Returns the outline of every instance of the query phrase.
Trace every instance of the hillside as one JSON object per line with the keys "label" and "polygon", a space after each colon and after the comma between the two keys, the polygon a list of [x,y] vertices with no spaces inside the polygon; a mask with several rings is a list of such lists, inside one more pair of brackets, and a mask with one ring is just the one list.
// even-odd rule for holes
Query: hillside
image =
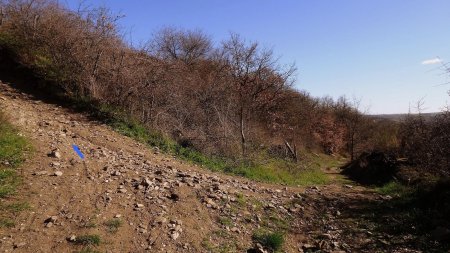
{"label": "hillside", "polygon": [[[419,252],[411,249],[415,234],[397,235],[378,228],[386,219],[377,220],[377,229],[373,222],[363,217],[375,215],[371,206],[377,206],[390,199],[362,186],[344,184],[336,168],[323,168],[331,179],[328,185],[307,187],[291,187],[253,182],[239,177],[233,177],[209,172],[148,148],[127,137],[122,136],[105,125],[66,108],[46,102],[2,83],[0,87],[0,108],[9,116],[11,121],[34,146],[34,154],[18,169],[23,178],[23,184],[12,198],[26,201],[31,207],[17,214],[13,228],[0,228],[0,248],[2,252],[219,252],[244,252],[259,242],[269,248],[281,248],[286,252],[372,252],[380,250],[391,252]],[[75,143],[86,156],[83,162],[72,148]]]}
{"label": "hillside", "polygon": [[[364,103],[360,99],[330,96],[315,97],[299,86],[296,64],[288,64],[263,42],[249,40],[234,32],[225,37],[216,33],[212,36],[199,29],[163,26],[141,43],[133,44],[118,15],[106,7],[79,3],[78,9],[57,0],[0,0],[0,252],[218,252],[278,253],[283,252],[349,253],[354,252],[446,252],[450,249],[450,110],[444,109],[442,113],[398,115],[367,115],[360,111]],[[303,64],[301,72],[332,79],[324,83],[340,85],[341,80],[321,69],[322,64]],[[358,90],[370,85],[370,74],[354,70],[348,77],[357,81]],[[298,49],[288,51],[289,59],[305,43],[294,43]],[[439,57],[430,61],[446,66]],[[385,78],[395,76],[384,72],[377,76]],[[309,72],[308,67],[320,68],[320,72]],[[321,53],[324,46],[317,42]],[[417,102],[418,112],[423,103]],[[386,103],[384,96],[378,103]]]}
{"label": "hillside", "polygon": [[[33,77],[34,81],[29,84],[38,86],[49,94],[62,96],[97,112],[120,118],[127,126],[131,121],[140,133],[147,132],[147,137],[153,137],[153,141],[176,153],[196,151],[201,154],[198,160],[207,160],[213,156],[219,159],[213,162],[222,171],[240,166],[233,174],[246,174],[250,178],[262,179],[257,173],[258,169],[282,171],[288,179],[301,155],[309,153],[343,155],[352,157],[371,144],[376,135],[362,134],[362,128],[372,127],[361,123],[364,118],[358,110],[356,101],[351,101],[347,98],[314,97],[307,92],[294,87],[297,72],[294,64],[284,64],[273,50],[256,41],[250,41],[238,34],[232,33],[222,41],[216,41],[209,35],[199,30],[165,27],[155,33],[141,46],[130,45],[125,39],[117,17],[104,8],[86,8],[81,12],[72,10],[53,0],[33,1],[0,1],[0,68],[8,73],[18,71],[17,76]],[[376,146],[389,146],[394,136],[387,138]],[[268,181],[279,181],[272,175]]]}

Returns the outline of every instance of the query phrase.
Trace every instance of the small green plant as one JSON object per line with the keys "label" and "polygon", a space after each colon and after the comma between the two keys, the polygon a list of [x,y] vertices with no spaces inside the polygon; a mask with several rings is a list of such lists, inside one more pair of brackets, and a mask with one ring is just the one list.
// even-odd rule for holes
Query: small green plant
{"label": "small green plant", "polygon": [[94,216],[92,216],[80,225],[83,228],[96,228],[98,226],[96,221],[96,217]]}
{"label": "small green plant", "polygon": [[92,220],[89,221],[84,224],[85,229],[86,228],[96,228],[97,226],[96,222]]}
{"label": "small green plant", "polygon": [[10,195],[14,194],[17,187],[20,183],[21,181],[15,170],[10,168],[6,168],[4,169],[0,169],[0,198],[4,198]]}
{"label": "small green plant", "polygon": [[403,196],[407,195],[415,191],[416,190],[412,187],[409,187],[398,182],[393,181],[375,189],[377,192],[383,195]]}
{"label": "small green plant", "polygon": [[123,223],[122,220],[115,218],[110,220],[109,220],[104,223],[107,228],[109,232],[114,233],[118,231],[119,227],[121,227]]}
{"label": "small green plant", "polygon": [[273,228],[279,230],[285,231],[289,229],[289,218],[280,218],[274,215],[271,215],[268,220]]}
{"label": "small green plant", "polygon": [[201,244],[201,246],[210,252],[212,252],[213,251],[215,247],[214,246],[209,240],[210,239],[204,238]]}
{"label": "small green plant", "polygon": [[222,253],[227,253],[240,252],[238,248],[238,245],[236,245],[236,241],[231,241],[233,242],[226,242],[218,246],[218,248],[217,252]]}
{"label": "small green plant", "polygon": [[96,246],[100,245],[101,241],[101,239],[99,235],[82,235],[77,237],[76,238],[75,243],[77,244],[89,246],[87,245],[96,245]]}
{"label": "small green plant", "polygon": [[236,198],[237,204],[238,202],[240,206],[244,206],[246,204],[246,200],[245,196],[241,193],[236,193]]}
{"label": "small green plant", "polygon": [[217,229],[219,230],[215,230],[210,233],[213,235],[213,236],[225,239],[233,239],[232,233],[231,235],[227,230],[223,229]]}
{"label": "small green plant", "polygon": [[261,244],[262,246],[275,252],[279,251],[283,247],[284,241],[284,234],[283,234],[279,232],[273,232],[262,230],[258,230],[253,234],[252,239],[256,242]]}
{"label": "small green plant", "polygon": [[219,220],[220,223],[225,226],[231,226],[233,224],[231,219],[227,217],[220,217]]}
{"label": "small green plant", "polygon": [[30,205],[26,202],[19,202],[17,203],[8,204],[4,205],[0,204],[0,210],[3,211],[9,211],[15,214],[16,213],[20,212],[24,210],[26,210],[30,208]]}
{"label": "small green plant", "polygon": [[0,218],[0,228],[10,228],[14,226],[15,224],[16,223],[12,220],[8,218]]}

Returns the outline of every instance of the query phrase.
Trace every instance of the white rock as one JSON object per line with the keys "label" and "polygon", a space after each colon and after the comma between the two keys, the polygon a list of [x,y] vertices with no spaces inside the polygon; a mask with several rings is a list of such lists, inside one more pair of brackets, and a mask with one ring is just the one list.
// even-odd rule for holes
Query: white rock
{"label": "white rock", "polygon": [[67,241],[74,242],[76,241],[76,236],[74,235],[69,236],[67,239],[69,240]]}
{"label": "white rock", "polygon": [[171,237],[173,240],[177,240],[180,235],[180,233],[178,232],[174,232],[171,234]]}

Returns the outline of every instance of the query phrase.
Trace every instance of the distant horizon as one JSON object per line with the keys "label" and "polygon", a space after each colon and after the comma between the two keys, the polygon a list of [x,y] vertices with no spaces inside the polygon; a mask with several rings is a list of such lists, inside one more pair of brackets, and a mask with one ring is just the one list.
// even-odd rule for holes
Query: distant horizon
{"label": "distant horizon", "polygon": [[426,115],[433,114],[437,114],[442,113],[442,111],[439,111],[435,112],[430,112],[420,113],[416,112],[406,113],[395,113],[379,114],[365,114],[370,116],[385,115],[406,115],[410,114],[415,115],[422,114]]}
{"label": "distant horizon", "polygon": [[[249,41],[258,41],[262,46],[272,48],[282,64],[296,63],[298,69],[295,89],[306,91],[315,97],[331,96],[335,99],[341,96],[360,99],[362,110],[374,114],[405,114],[418,101],[424,101],[424,112],[440,112],[449,102],[450,98],[448,94],[450,77],[443,69],[442,64],[450,61],[450,34],[445,32],[450,21],[447,11],[450,7],[450,1],[441,0],[423,1],[397,1],[383,0],[370,2],[353,0],[339,1],[326,0],[322,1],[300,1],[290,0],[279,2],[265,0],[233,1],[159,1],[143,2],[134,0],[124,1],[87,0],[82,3],[86,6],[95,7],[104,6],[116,14],[122,14],[126,17],[119,20],[127,42],[138,45],[151,38],[152,33],[163,27],[172,26],[187,29],[199,29],[211,36],[214,42],[218,43],[226,39],[231,31],[238,33]],[[64,0],[59,2],[76,11],[80,0]]]}

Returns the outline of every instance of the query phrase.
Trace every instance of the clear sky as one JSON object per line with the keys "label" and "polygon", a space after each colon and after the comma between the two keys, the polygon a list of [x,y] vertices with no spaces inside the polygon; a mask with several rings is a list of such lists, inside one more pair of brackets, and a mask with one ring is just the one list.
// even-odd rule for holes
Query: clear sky
{"label": "clear sky", "polygon": [[[450,84],[439,85],[450,81],[450,76],[438,69],[440,64],[436,57],[445,62],[450,62],[450,1],[446,0],[288,0],[177,0],[154,0],[150,1],[126,0],[85,0],[84,5],[109,7],[113,13],[123,14],[120,24],[127,34],[126,39],[136,44],[147,41],[154,32],[165,26],[172,26],[189,29],[201,29],[218,42],[227,38],[230,32],[235,32],[252,41],[258,41],[264,46],[273,48],[284,64],[295,62],[298,69],[296,88],[310,92],[314,96],[330,95],[334,98],[344,94],[349,98],[361,98],[364,108],[369,108],[370,113],[407,113],[409,107],[422,98],[427,112],[437,111],[450,102],[447,92],[450,88]],[[59,0],[72,8],[76,8],[80,0]]]}

